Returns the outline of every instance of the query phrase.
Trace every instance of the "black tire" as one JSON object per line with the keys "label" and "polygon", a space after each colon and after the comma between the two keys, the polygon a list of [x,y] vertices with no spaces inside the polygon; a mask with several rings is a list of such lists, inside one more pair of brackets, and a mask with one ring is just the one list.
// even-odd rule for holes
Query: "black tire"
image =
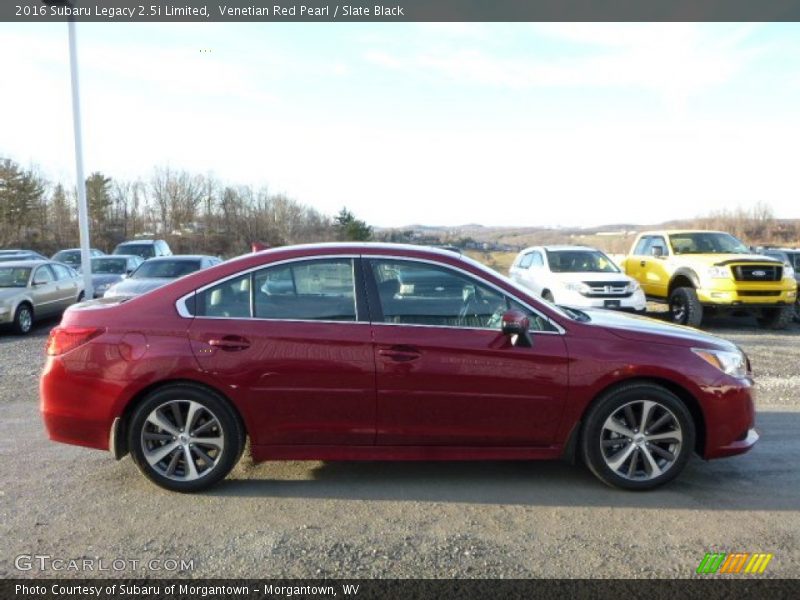
{"label": "black tire", "polygon": [[[128,447],[135,464],[146,477],[159,486],[172,491],[187,493],[199,491],[210,488],[228,475],[240,458],[244,448],[245,433],[233,409],[224,398],[202,387],[189,384],[177,384],[157,389],[146,396],[135,409],[128,430]],[[173,404],[177,404],[179,411],[191,409],[191,402],[200,404],[194,422],[198,427],[212,426],[204,432],[208,437],[199,436],[188,439],[188,431],[184,433],[171,410]],[[166,406],[169,410],[168,425],[181,432],[181,441],[175,436],[170,440],[145,440],[145,435],[167,438],[172,434],[148,421],[148,416]],[[175,448],[153,466],[145,453],[157,453],[162,447],[165,451],[169,445]],[[222,437],[221,450],[201,441],[207,439],[217,440]],[[188,470],[187,453],[191,458],[197,473],[196,477]],[[213,459],[213,464],[207,463],[198,452],[197,446],[203,447],[202,453]],[[165,417],[165,413],[159,412],[160,417]],[[176,456],[174,466],[171,459]],[[170,466],[174,474],[169,475]]]}
{"label": "black tire", "polygon": [[541,295],[542,298],[547,301],[551,303],[554,303],[554,297],[552,293],[548,290],[544,290]]}
{"label": "black tire", "polygon": [[[661,386],[645,383],[634,383],[618,387],[601,396],[593,405],[586,416],[581,432],[580,454],[588,467],[600,480],[610,486],[628,490],[641,491],[653,489],[667,483],[680,474],[689,459],[695,444],[695,426],[691,415],[684,403],[675,395]],[[619,414],[625,415],[629,407],[634,422],[641,421],[645,401],[654,403],[648,411],[647,426],[656,427],[649,435],[668,437],[672,434],[677,438],[648,442],[644,432],[636,431],[634,438],[610,437],[619,435],[609,431],[606,424]],[[616,470],[609,464],[625,456],[630,457],[621,461]],[[654,458],[658,469],[657,473],[650,465],[647,456]],[[657,450],[672,456],[671,460],[655,452]],[[663,425],[658,424],[662,418],[667,419]],[[638,405],[642,406],[642,412],[635,410]],[[624,476],[620,471],[629,471]],[[627,420],[621,426],[626,427]],[[620,424],[615,418],[614,423]]]}
{"label": "black tire", "polygon": [[699,300],[695,289],[690,287],[678,287],[670,294],[669,301],[669,312],[672,322],[677,324],[698,327],[701,325],[703,317],[703,307]]}
{"label": "black tire", "polygon": [[16,309],[12,327],[14,332],[20,335],[27,335],[32,330],[34,317],[31,305],[26,302],[22,302]]}
{"label": "black tire", "polygon": [[794,307],[794,321],[800,323],[800,299],[798,299],[795,304]]}
{"label": "black tire", "polygon": [[762,316],[757,320],[762,327],[775,330],[782,330],[787,328],[790,324],[795,316],[795,305],[787,305],[778,307],[762,309]]}

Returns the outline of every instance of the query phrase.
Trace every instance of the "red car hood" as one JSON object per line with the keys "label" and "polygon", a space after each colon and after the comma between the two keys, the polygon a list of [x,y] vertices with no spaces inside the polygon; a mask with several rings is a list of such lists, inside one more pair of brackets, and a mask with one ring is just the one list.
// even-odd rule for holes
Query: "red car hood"
{"label": "red car hood", "polygon": [[582,324],[586,327],[601,327],[610,333],[622,338],[636,341],[728,350],[737,349],[736,345],[720,337],[703,332],[694,328],[667,323],[658,319],[605,310],[584,310],[590,317],[592,321]]}

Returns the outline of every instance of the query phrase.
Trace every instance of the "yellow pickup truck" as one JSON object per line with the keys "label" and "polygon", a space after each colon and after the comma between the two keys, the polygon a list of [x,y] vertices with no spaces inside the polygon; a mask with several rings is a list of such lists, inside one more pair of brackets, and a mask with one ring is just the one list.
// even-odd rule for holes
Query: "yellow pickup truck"
{"label": "yellow pickup truck", "polygon": [[621,265],[624,271],[639,282],[648,299],[668,303],[670,316],[674,322],[692,326],[700,326],[705,311],[730,311],[751,310],[756,312],[760,325],[774,329],[784,329],[792,321],[797,293],[797,286],[792,268],[775,259],[751,253],[747,246],[728,233],[713,231],[684,230],[647,231],[638,235],[629,254]]}

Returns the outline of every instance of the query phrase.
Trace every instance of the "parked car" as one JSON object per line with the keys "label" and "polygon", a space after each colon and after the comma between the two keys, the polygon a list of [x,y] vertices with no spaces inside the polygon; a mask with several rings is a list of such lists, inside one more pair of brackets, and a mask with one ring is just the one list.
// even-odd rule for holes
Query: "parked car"
{"label": "parked car", "polygon": [[46,260],[24,260],[0,263],[0,324],[9,324],[17,334],[28,334],[36,319],[60,315],[66,308],[83,299],[83,284],[77,272],[66,265]]}
{"label": "parked car", "polygon": [[35,251],[18,249],[7,249],[5,250],[0,250],[0,262],[6,262],[24,260],[48,260],[46,257]]}
{"label": "parked car", "polygon": [[92,284],[95,298],[102,297],[113,285],[122,281],[136,270],[144,261],[141,257],[133,255],[106,255],[97,257],[91,258]]}
{"label": "parked car", "polygon": [[639,281],[648,299],[668,304],[670,317],[675,323],[697,327],[701,325],[704,314],[709,311],[738,313],[746,311],[754,313],[762,326],[771,329],[785,329],[792,319],[797,298],[797,289],[793,269],[770,257],[754,254],[739,240],[725,232],[697,230],[646,231],[638,235],[623,266],[626,273]]}
{"label": "parked car", "polygon": [[[72,248],[68,249],[60,250],[51,257],[51,260],[64,263],[76,269],[81,265],[81,248]],[[106,253],[94,248],[90,248],[90,257],[104,256]]]}
{"label": "parked car", "polygon": [[509,270],[511,278],[548,301],[578,308],[603,308],[642,312],[646,310],[646,298],[638,282],[623,273],[611,258],[598,249],[582,246],[540,246],[528,248],[519,253]]}
{"label": "parked car", "polygon": [[201,255],[176,255],[168,257],[156,258],[145,261],[132,272],[129,277],[109,287],[104,293],[104,297],[131,297],[145,293],[169,283],[172,280],[215,265],[222,261],[217,257]]}
{"label": "parked car", "polygon": [[137,255],[146,260],[156,257],[161,257],[172,256],[172,252],[166,241],[162,240],[153,240],[141,239],[128,241],[121,243],[115,247],[113,254]]}
{"label": "parked car", "polygon": [[[733,343],[700,331],[614,311],[562,309],[473,260],[452,252],[404,245],[352,243],[285,247],[249,254],[177,280],[152,292],[126,301],[98,300],[72,307],[50,335],[40,387],[43,421],[52,440],[111,451],[117,459],[129,453],[144,475],[167,489],[189,493],[222,481],[239,459],[248,436],[253,460],[392,460],[553,459],[578,455],[604,483],[637,491],[662,485],[678,475],[694,451],[707,459],[746,453],[756,442],[750,363]],[[439,283],[417,289],[417,281]]]}
{"label": "parked car", "polygon": [[[764,247],[757,250],[758,253],[777,259],[783,262],[785,268],[792,269],[796,283],[800,286],[800,248],[788,248]],[[794,307],[794,320],[800,323],[800,295],[796,295],[796,299]]]}

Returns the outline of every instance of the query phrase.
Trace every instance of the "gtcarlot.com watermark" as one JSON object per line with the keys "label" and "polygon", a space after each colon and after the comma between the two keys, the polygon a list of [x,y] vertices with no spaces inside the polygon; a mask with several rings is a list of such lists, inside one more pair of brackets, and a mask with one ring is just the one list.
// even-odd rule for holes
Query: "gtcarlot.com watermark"
{"label": "gtcarlot.com watermark", "polygon": [[130,572],[141,571],[164,572],[190,572],[195,570],[194,559],[165,558],[147,559],[125,558],[119,557],[110,559],[85,557],[77,558],[66,558],[43,554],[21,554],[15,557],[14,565],[17,570],[22,571],[57,572]]}

